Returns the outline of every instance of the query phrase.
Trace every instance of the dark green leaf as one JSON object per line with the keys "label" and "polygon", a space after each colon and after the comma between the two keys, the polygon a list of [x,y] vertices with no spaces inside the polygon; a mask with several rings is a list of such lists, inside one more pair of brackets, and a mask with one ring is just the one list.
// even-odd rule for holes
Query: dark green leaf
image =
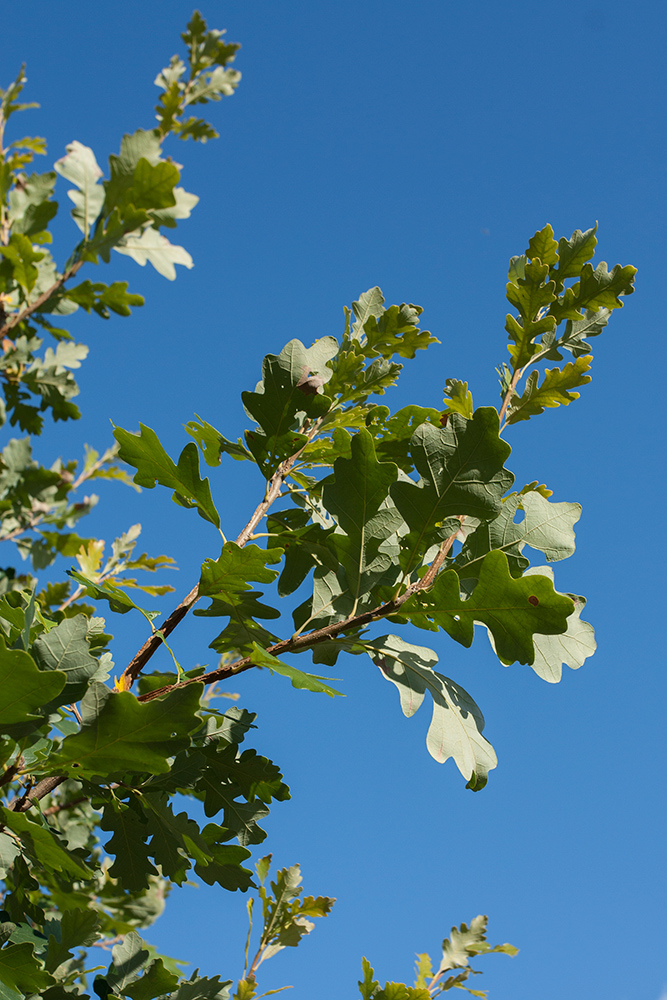
{"label": "dark green leaf", "polygon": [[54,983],[54,979],[43,967],[41,962],[34,954],[34,945],[26,943],[13,945],[0,949],[0,981],[7,989],[17,991],[18,997],[31,996],[37,994],[46,989]]}
{"label": "dark green leaf", "polygon": [[35,863],[76,879],[91,877],[91,873],[86,864],[73,852],[68,850],[55,829],[40,822],[34,822],[24,813],[0,807],[0,813],[3,825],[14,833],[21,842],[23,850]]}
{"label": "dark green leaf", "polygon": [[27,724],[29,730],[45,720],[36,711],[56,697],[63,689],[67,680],[66,673],[56,670],[46,672],[40,671],[31,656],[22,650],[7,650],[4,638],[0,635],[0,716],[3,731],[13,733],[12,727]]}
{"label": "dark green leaf", "polygon": [[166,773],[169,769],[168,759],[188,744],[188,735],[199,727],[201,720],[196,716],[202,685],[194,684],[176,689],[167,695],[142,704],[129,692],[116,693],[107,699],[95,721],[83,726],[80,732],[65,739],[54,763],[54,767],[77,767],[77,775],[131,772]]}
{"label": "dark green leaf", "polygon": [[142,424],[139,436],[116,427],[113,434],[120,445],[119,458],[138,469],[133,481],[138,485],[152,490],[158,483],[174,491],[172,499],[181,506],[196,507],[201,517],[219,527],[220,519],[211,497],[209,481],[200,479],[197,446],[193,443],[186,445],[176,465],[166,453],[154,431]]}
{"label": "dark green leaf", "polygon": [[206,464],[213,467],[220,465],[221,455],[226,453],[236,460],[252,460],[252,456],[244,446],[240,438],[236,443],[228,440],[211,425],[197,416],[195,421],[188,422],[184,427],[187,433],[194,438],[203,453]]}
{"label": "dark green leaf", "polygon": [[262,667],[266,667],[273,673],[277,673],[289,677],[293,687],[319,693],[324,693],[332,697],[343,694],[322,682],[329,679],[306,673],[300,670],[282,662],[254,642],[254,649],[251,655],[253,662]]}
{"label": "dark green leaf", "polygon": [[87,947],[93,944],[99,938],[99,915],[93,910],[69,909],[64,911],[57,929],[57,936],[51,934],[48,939],[48,950],[45,961],[46,967],[49,971],[54,972],[60,964],[72,959],[72,949]]}
{"label": "dark green leaf", "polygon": [[147,969],[143,975],[129,986],[125,988],[124,994],[134,1000],[149,1000],[169,994],[175,989],[179,981],[178,975],[170,972],[166,969],[161,958],[157,958]]}
{"label": "dark green leaf", "polygon": [[330,536],[329,545],[334,546],[346,574],[350,594],[355,600],[367,593],[392,566],[396,567],[397,546],[381,548],[402,525],[402,518],[388,498],[390,487],[396,483],[398,472],[396,464],[377,462],[373,440],[368,431],[362,430],[352,438],[350,459],[340,458],[335,461],[333,476],[324,481],[322,498],[324,506],[334,517],[344,533]]}
{"label": "dark green leaf", "polygon": [[535,657],[533,633],[553,635],[566,632],[568,618],[574,611],[573,601],[555,592],[551,581],[542,576],[514,579],[510,576],[507,558],[503,552],[496,550],[486,554],[480,569],[478,583],[468,600],[461,600],[459,578],[454,570],[439,574],[430,590],[418,592],[402,606],[401,611],[418,627],[435,630],[440,626],[464,646],[471,646],[473,639],[475,621],[485,624],[493,635],[498,656],[503,662],[533,664]]}
{"label": "dark green leaf", "polygon": [[476,410],[471,421],[458,414],[451,414],[446,427],[437,428],[426,422],[417,428],[411,442],[412,457],[423,481],[421,485],[400,481],[391,486],[391,497],[411,530],[405,545],[409,553],[408,571],[417,564],[417,557],[429,548],[446,518],[459,515],[467,515],[485,520],[495,517],[501,509],[501,497],[512,484],[514,476],[502,466],[512,449],[499,436],[498,414],[494,408],[487,407]]}

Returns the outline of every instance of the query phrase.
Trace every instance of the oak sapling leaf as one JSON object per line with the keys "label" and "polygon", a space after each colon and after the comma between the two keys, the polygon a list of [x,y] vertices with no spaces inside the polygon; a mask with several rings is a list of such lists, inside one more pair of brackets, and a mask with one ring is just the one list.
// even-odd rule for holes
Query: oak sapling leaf
{"label": "oak sapling leaf", "polygon": [[467,600],[462,600],[460,580],[455,570],[444,571],[436,579],[429,591],[419,591],[402,606],[401,611],[418,627],[435,630],[440,626],[465,647],[472,645],[475,621],[485,624],[493,635],[498,656],[505,663],[533,664],[535,657],[533,634],[557,635],[566,632],[568,618],[575,611],[572,599],[554,592],[552,581],[543,576],[512,578],[505,553],[496,549],[484,556],[477,585]]}
{"label": "oak sapling leaf", "polygon": [[166,452],[154,431],[140,423],[140,434],[134,434],[116,426],[113,434],[120,446],[118,454],[120,458],[137,469],[134,480],[137,485],[150,489],[159,484],[173,490],[172,500],[181,506],[191,508],[196,507],[200,516],[216,526],[220,527],[220,518],[213,502],[208,479],[202,480],[199,475],[199,462],[197,448],[193,442],[185,446],[176,465]]}
{"label": "oak sapling leaf", "polygon": [[511,487],[514,477],[503,465],[511,450],[510,446],[499,437],[498,411],[490,407],[477,408],[470,421],[456,412],[451,414],[446,427],[436,427],[428,423],[420,424],[410,442],[411,456],[423,482],[398,481],[391,488],[391,497],[410,529],[410,534],[403,543],[410,553],[408,567],[413,568],[417,563],[417,558],[431,546],[440,526],[447,517],[465,515],[485,520],[494,518],[500,512],[502,495]]}

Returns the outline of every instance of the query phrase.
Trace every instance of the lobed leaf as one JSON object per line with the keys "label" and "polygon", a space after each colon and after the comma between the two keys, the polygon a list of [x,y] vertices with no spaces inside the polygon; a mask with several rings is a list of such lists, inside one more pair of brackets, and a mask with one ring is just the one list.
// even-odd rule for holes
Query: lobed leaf
{"label": "lobed leaf", "polygon": [[561,369],[546,369],[542,382],[538,386],[538,372],[532,372],[527,380],[524,392],[520,397],[514,397],[508,411],[507,424],[519,422],[544,412],[545,408],[566,405],[579,398],[579,393],[570,391],[576,387],[583,386],[591,381],[591,376],[585,374],[591,367],[592,355],[587,355],[567,364]]}
{"label": "lobed leaf", "polygon": [[507,557],[503,551],[495,550],[486,554],[481,566],[477,585],[468,599],[464,600],[460,597],[461,586],[457,572],[450,570],[439,574],[429,591],[418,591],[402,606],[401,611],[414,624],[422,628],[436,630],[440,626],[465,647],[472,645],[475,622],[482,622],[491,631],[499,658],[505,663],[519,662],[531,665],[535,659],[534,634],[556,635],[567,631],[567,620],[574,610],[573,600],[555,592],[551,581],[539,575],[514,579],[510,575]]}
{"label": "lobed leaf", "polygon": [[200,479],[197,447],[193,442],[185,446],[176,465],[166,452],[154,431],[140,423],[140,434],[134,434],[117,427],[114,431],[114,436],[120,445],[119,458],[138,469],[133,481],[138,485],[152,490],[158,483],[174,491],[172,499],[182,507],[196,507],[201,517],[219,527],[220,518],[211,496],[209,481]]}
{"label": "lobed leaf", "polygon": [[437,655],[428,648],[414,645],[393,634],[365,643],[369,655],[381,670],[384,677],[395,685],[399,692],[403,712],[406,717],[412,716],[422,703],[427,690],[433,699],[433,714],[427,737],[427,748],[433,758],[442,764],[451,756],[471,789],[479,790],[487,783],[489,771],[497,766],[497,759],[493,748],[483,736],[484,718],[479,708],[467,692],[455,682],[436,671]]}

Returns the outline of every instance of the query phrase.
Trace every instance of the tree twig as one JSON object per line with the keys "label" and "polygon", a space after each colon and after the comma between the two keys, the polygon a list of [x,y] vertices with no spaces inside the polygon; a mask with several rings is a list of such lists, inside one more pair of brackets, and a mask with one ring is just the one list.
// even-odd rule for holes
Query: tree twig
{"label": "tree twig", "polygon": [[36,784],[32,789],[28,790],[21,796],[16,798],[8,807],[11,811],[22,812],[27,811],[33,803],[42,799],[67,779],[67,775],[61,775],[46,777]]}

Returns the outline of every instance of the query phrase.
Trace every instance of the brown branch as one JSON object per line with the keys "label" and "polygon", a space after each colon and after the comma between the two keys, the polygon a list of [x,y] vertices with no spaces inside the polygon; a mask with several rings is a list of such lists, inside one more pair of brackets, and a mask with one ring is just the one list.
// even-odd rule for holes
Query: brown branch
{"label": "brown branch", "polygon": [[[144,667],[162,643],[162,637],[166,638],[179,624],[199,597],[199,588],[198,583],[170,615],[160,629],[147,639],[121,675],[119,686],[121,690],[129,690]],[[256,508],[251,517],[236,539],[236,544],[242,548],[251,537],[254,530],[271,505],[278,497],[285,480],[306,446],[314,437],[319,429],[321,420],[317,420],[309,432],[307,440],[299,451],[281,463],[268,483],[264,499]]]}
{"label": "brown branch", "polygon": [[68,280],[75,275],[83,265],[84,260],[78,260],[60,276],[54,284],[44,292],[32,303],[21,312],[14,315],[6,321],[0,330],[0,337],[4,336],[15,326],[27,318],[45,304],[52,295]]}
{"label": "brown branch", "polygon": [[[458,529],[443,543],[437,556],[424,577],[412,584],[400,595],[371,610],[337,623],[322,627],[304,635],[293,636],[289,639],[282,640],[268,647],[266,652],[274,656],[285,653],[296,652],[336,637],[342,632],[360,629],[374,621],[394,614],[418,591],[426,589],[431,585],[458,535]],[[163,696],[176,688],[195,683],[209,684],[240,673],[257,666],[250,655],[194,678],[190,678],[180,683],[162,687],[139,696],[138,701],[143,702]]]}
{"label": "brown branch", "polygon": [[67,779],[67,775],[45,777],[39,782],[32,789],[27,791],[20,797],[14,800],[8,807],[11,811],[23,812],[27,811],[33,803],[42,799]]}

